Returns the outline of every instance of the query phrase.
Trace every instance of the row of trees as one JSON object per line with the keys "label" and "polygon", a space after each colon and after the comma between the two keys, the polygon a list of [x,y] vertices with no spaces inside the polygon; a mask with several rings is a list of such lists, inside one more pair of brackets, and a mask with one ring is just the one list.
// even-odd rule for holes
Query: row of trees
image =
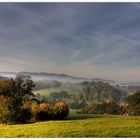
{"label": "row of trees", "polygon": [[119,104],[115,102],[101,102],[99,103],[93,102],[89,104],[80,110],[79,113],[83,113],[100,114],[112,114],[116,115],[121,114],[125,114],[129,115],[136,116],[140,115],[140,91],[135,92],[133,95],[128,96],[126,99],[125,99],[123,104]]}
{"label": "row of trees", "polygon": [[49,81],[45,80],[43,81],[36,81],[35,83],[36,87],[35,85],[34,90],[45,89],[46,88],[59,87],[61,86],[61,82],[59,82],[55,80],[51,80]]}
{"label": "row of trees", "polygon": [[69,105],[71,109],[80,109],[84,107],[88,104],[92,103],[93,101],[97,103],[108,102],[119,102],[125,95],[123,92],[118,89],[115,88],[107,83],[99,82],[83,82],[80,84],[81,88],[78,92],[73,95],[69,95],[67,91],[54,92],[50,93],[49,97],[47,97],[51,100],[54,99],[54,101],[58,99],[62,99],[69,100]]}
{"label": "row of trees", "polygon": [[[29,79],[24,79],[20,77],[16,77],[15,79],[6,79],[0,80],[0,121],[6,123],[24,123],[33,122],[41,120],[56,119],[62,119],[66,118],[69,113],[69,108],[67,103],[63,101],[60,101],[56,103],[50,103],[44,100],[40,102],[36,102],[30,99],[32,98],[29,97],[34,97],[34,93],[33,95],[32,90],[33,89],[35,85],[33,81]],[[74,95],[69,95],[66,91],[56,92],[50,94],[49,98],[71,99],[74,101],[70,103],[70,107],[73,109],[78,109],[80,113],[84,113],[103,114],[105,113],[110,114],[122,114],[127,113],[131,115],[140,115],[140,91],[139,91],[125,99],[125,104],[120,106],[119,102],[116,103],[115,101],[120,99],[122,93],[117,90],[108,84],[107,83],[97,82],[98,83],[92,82],[86,82],[82,83],[83,88],[81,92],[78,92]]]}
{"label": "row of trees", "polygon": [[43,120],[54,119],[63,119],[68,116],[69,110],[68,105],[64,102],[62,101],[57,103],[51,104],[44,101],[45,102],[34,102],[30,100],[30,97],[33,96],[32,90],[35,85],[33,81],[29,79],[24,79],[20,77],[15,77],[17,78],[13,79],[0,80],[0,121],[4,123],[25,123],[33,121]]}
{"label": "row of trees", "polygon": [[139,112],[140,108],[138,102],[140,102],[139,99],[138,94],[139,96],[139,92],[135,93],[131,96],[129,96],[127,97],[126,93],[119,89],[115,88],[107,83],[99,82],[83,82],[82,84],[81,82],[82,88],[82,89],[75,94],[73,95],[69,95],[67,91],[53,92],[49,95],[49,100],[54,99],[64,99],[68,101],[69,102],[69,106],[70,108],[78,111],[78,112],[85,113],[104,114],[104,113],[111,114],[124,114],[126,113],[132,115],[138,115],[140,114]]}
{"label": "row of trees", "polygon": [[136,115],[134,116],[139,115],[140,115],[140,91],[135,92],[133,95],[128,96],[126,100],[126,106],[128,114],[132,115]]}
{"label": "row of trees", "polygon": [[123,111],[123,107],[119,106],[117,103],[113,102],[110,102],[106,103],[108,102],[104,102],[102,103],[92,103],[88,105],[81,110],[80,109],[80,113],[96,114],[112,114],[116,115],[123,114],[124,110]]}
{"label": "row of trees", "polygon": [[69,110],[68,105],[64,102],[63,101],[52,104],[45,102],[40,103],[36,103],[31,101],[27,101],[23,103],[24,102],[16,98],[17,99],[6,97],[0,97],[0,122],[5,123],[26,123],[39,121],[53,119],[65,119],[67,116],[69,112]]}
{"label": "row of trees", "polygon": [[52,92],[49,94],[49,98],[57,98],[61,99],[65,98],[63,99],[68,99],[70,96],[67,91],[61,90],[63,91],[57,92]]}
{"label": "row of trees", "polygon": [[107,83],[100,82],[96,82],[92,81],[94,82],[83,82],[80,84],[81,88],[81,90],[80,90],[76,93],[74,94],[76,95],[71,95],[69,96],[71,101],[69,103],[70,108],[72,109],[76,109],[78,110],[90,105],[93,102],[97,104],[103,104],[105,102],[117,102],[119,103],[122,99],[126,97],[126,94],[122,91],[119,89],[117,89]]}
{"label": "row of trees", "polygon": [[84,98],[87,102],[93,102],[91,101],[101,102],[108,101],[117,102],[115,101],[119,102],[122,97],[123,99],[123,96],[126,97],[126,94],[122,91],[118,89],[114,88],[114,87],[107,83],[101,82],[97,82],[91,81],[93,82],[85,82],[81,83],[82,87],[82,91],[80,97],[80,98]]}

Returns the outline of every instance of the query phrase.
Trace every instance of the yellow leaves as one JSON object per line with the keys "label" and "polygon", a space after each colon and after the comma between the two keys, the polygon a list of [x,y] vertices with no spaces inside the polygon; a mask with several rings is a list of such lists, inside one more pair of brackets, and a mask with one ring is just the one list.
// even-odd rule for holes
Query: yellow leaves
{"label": "yellow leaves", "polygon": [[46,103],[42,103],[39,105],[39,109],[42,111],[45,111],[49,109],[50,108],[50,104]]}
{"label": "yellow leaves", "polygon": [[63,101],[56,103],[55,108],[55,110],[67,110],[68,109],[68,105]]}

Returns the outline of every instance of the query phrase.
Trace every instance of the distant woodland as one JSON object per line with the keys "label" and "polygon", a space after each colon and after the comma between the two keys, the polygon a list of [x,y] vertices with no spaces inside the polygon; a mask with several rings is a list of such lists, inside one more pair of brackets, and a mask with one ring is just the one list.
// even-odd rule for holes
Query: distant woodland
{"label": "distant woodland", "polygon": [[[113,86],[107,83],[100,81],[99,82],[91,81],[92,82],[87,81],[75,83],[67,83],[67,87],[71,88],[75,87],[76,90],[71,93],[67,90],[61,90],[62,85],[64,83],[56,81],[52,81],[48,82],[44,81],[40,81],[36,82],[32,81],[30,77],[24,77],[18,74],[15,79],[11,78],[11,79],[4,77],[0,77],[0,123],[24,123],[35,122],[40,120],[59,119],[65,119],[68,115],[70,113],[94,114],[98,114],[133,115],[140,115],[140,91],[135,88],[126,87],[121,87],[118,85]],[[39,93],[34,93],[33,91],[38,91],[45,88],[46,91],[51,88],[55,88],[60,89],[47,94],[42,95]],[[128,94],[129,89],[135,92]]]}

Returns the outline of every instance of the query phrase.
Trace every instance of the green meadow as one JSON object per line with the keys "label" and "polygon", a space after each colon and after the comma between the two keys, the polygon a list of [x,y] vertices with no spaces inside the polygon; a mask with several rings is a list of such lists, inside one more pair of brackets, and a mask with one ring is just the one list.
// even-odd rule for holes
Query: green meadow
{"label": "green meadow", "polygon": [[36,138],[34,137],[40,138],[69,137],[140,137],[140,116],[130,117],[123,116],[109,115],[91,115],[93,114],[87,115],[80,114],[78,115],[69,115],[67,119],[65,120],[55,120],[33,123],[29,124],[9,125],[0,124],[0,137],[6,137],[4,138],[11,137],[23,137]]}
{"label": "green meadow", "polygon": [[55,92],[66,91],[70,94],[74,94],[79,91],[80,91],[82,87],[78,85],[74,84],[69,84],[65,83],[63,84],[59,87],[55,87],[43,89],[33,91],[34,94],[40,93],[38,94],[48,96],[51,92]]}

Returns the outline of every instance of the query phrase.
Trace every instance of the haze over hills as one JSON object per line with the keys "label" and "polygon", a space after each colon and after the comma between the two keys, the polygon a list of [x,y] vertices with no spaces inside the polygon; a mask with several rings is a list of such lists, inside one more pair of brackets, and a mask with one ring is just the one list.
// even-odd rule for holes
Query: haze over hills
{"label": "haze over hills", "polygon": [[34,81],[45,81],[43,80],[49,81],[53,80],[63,82],[68,82],[73,83],[87,81],[93,81],[97,82],[100,81],[111,84],[111,85],[115,85],[119,84],[121,86],[140,86],[140,82],[127,82],[119,83],[113,80],[98,78],[92,78],[78,77],[65,74],[52,73],[42,72],[0,72],[0,76],[5,77],[11,78],[15,78],[17,74],[18,75],[22,75],[32,77],[30,78]]}
{"label": "haze over hills", "polygon": [[50,73],[44,72],[0,72],[0,76],[6,77],[10,78],[10,77],[14,78],[17,76],[15,75],[20,75],[31,76],[31,79],[35,81],[51,80],[56,80],[62,82],[69,82],[73,83],[87,81],[96,81],[94,82],[99,81],[106,82],[111,84],[115,84],[115,81],[111,80],[104,79],[98,78],[88,78],[78,77],[72,76],[65,74]]}
{"label": "haze over hills", "polygon": [[[83,4],[66,3],[60,4],[56,3],[34,4],[30,3],[23,6],[20,4],[13,3],[6,4],[2,3],[0,8],[1,12],[0,19],[1,32],[0,37],[1,46],[0,47],[0,56],[1,64],[0,71],[31,71],[40,71],[60,73],[64,73],[77,76],[90,78],[94,77],[106,79],[112,79],[119,82],[123,82],[127,81],[140,82],[140,65],[139,56],[140,52],[139,45],[140,28],[139,23],[140,16],[139,4],[126,3],[120,4],[91,3]],[[11,10],[14,13],[11,15]]]}

